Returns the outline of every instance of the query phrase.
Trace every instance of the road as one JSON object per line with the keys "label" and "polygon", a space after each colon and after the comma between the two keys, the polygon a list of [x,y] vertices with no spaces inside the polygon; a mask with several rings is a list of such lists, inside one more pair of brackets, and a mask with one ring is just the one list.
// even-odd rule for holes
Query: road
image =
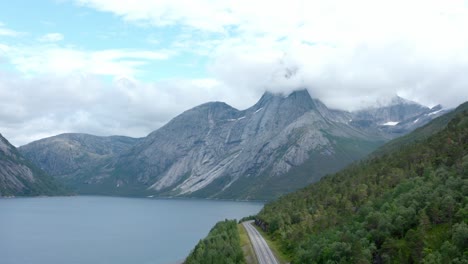
{"label": "road", "polygon": [[268,245],[264,239],[258,231],[253,225],[253,221],[247,221],[242,223],[246,230],[249,236],[257,257],[259,264],[279,264]]}

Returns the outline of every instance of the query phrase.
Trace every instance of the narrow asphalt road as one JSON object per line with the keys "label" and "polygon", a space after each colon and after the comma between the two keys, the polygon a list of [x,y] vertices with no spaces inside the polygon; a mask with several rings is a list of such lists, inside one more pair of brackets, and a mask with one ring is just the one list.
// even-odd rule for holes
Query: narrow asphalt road
{"label": "narrow asphalt road", "polygon": [[268,245],[264,239],[255,227],[252,225],[253,221],[245,221],[247,222],[243,222],[243,226],[244,226],[249,236],[257,257],[259,264],[279,264]]}

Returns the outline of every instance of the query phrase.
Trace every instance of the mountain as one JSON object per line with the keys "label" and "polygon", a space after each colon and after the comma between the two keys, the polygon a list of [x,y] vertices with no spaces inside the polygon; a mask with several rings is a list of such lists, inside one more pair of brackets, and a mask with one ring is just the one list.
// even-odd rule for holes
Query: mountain
{"label": "mountain", "polygon": [[46,174],[28,161],[18,152],[16,148],[12,145],[0,133],[0,197],[5,196],[25,196],[48,195],[53,195],[66,194],[66,191],[51,177]]}
{"label": "mountain", "polygon": [[467,199],[468,181],[468,101],[452,112],[440,117],[423,127],[408,135],[404,141],[394,141],[391,148],[384,146],[384,154],[374,155],[335,174],[324,177],[318,182],[298,191],[294,192],[266,205],[258,215],[256,221],[270,236],[292,263],[466,263],[468,250]]}
{"label": "mountain", "polygon": [[[447,113],[444,109],[445,114],[439,116],[439,113],[434,114],[424,115],[423,118],[438,116],[437,118],[423,126],[417,128],[411,133],[398,138],[392,140],[387,143],[372,154],[374,156],[379,156],[398,149],[403,147],[408,144],[423,140],[436,133],[444,129],[451,120],[458,114],[464,111],[468,111],[468,102],[461,105],[455,110]],[[434,108],[435,109],[441,109],[438,107]]]}
{"label": "mountain", "polygon": [[419,104],[405,99],[398,96],[393,97],[387,105],[374,106],[355,112],[354,119],[357,120],[371,120],[376,123],[382,125],[389,122],[393,122],[397,123],[407,119],[417,117],[427,112],[429,108],[425,106]]}
{"label": "mountain", "polygon": [[380,130],[390,138],[394,138],[402,136],[427,123],[435,118],[444,114],[450,111],[449,109],[443,109],[440,105],[430,108],[409,100],[407,100],[396,95],[388,104],[371,107],[354,112],[351,123],[358,127],[366,129],[372,128]]}
{"label": "mountain", "polygon": [[50,175],[60,179],[62,182],[73,185],[73,182],[81,181],[92,173],[96,178],[100,176],[95,173],[100,171],[117,156],[126,151],[137,143],[139,139],[121,136],[115,136],[103,137],[85,134],[75,133],[67,133],[39,140],[20,147],[19,150],[26,158],[36,164]]}
{"label": "mountain", "polygon": [[[245,110],[238,110],[222,102],[212,102],[201,105],[184,112],[159,129],[138,140],[125,138],[125,142],[119,141],[119,150],[111,150],[110,144],[115,144],[115,138],[109,139],[87,135],[68,134],[37,141],[20,148],[23,154],[52,175],[61,179],[81,193],[89,194],[182,196],[239,199],[270,199],[302,187],[318,180],[324,175],[335,172],[353,162],[362,158],[390,139],[429,121],[422,116],[432,117],[430,109],[402,99],[382,108],[371,108],[355,113],[330,109],[320,101],[311,97],[307,90],[298,90],[288,95],[265,93],[256,104]],[[421,118],[421,122],[414,122],[397,133],[389,130],[380,123],[398,119],[403,124],[415,118]]]}
{"label": "mountain", "polygon": [[286,172],[310,159],[320,160],[324,163],[316,163],[317,179],[325,174],[339,169],[373,150],[383,142],[380,136],[358,130],[346,123],[349,118],[349,112],[330,110],[318,100],[312,99],[306,89],[294,92],[287,96],[267,93],[253,106],[243,111],[239,111],[224,103],[218,102],[207,103],[186,111],[146,137],[128,152],[119,157],[108,180],[115,186],[114,192],[144,191],[148,195],[169,195],[220,198],[267,199],[303,185],[314,179],[290,178],[284,180],[293,184],[277,186],[276,182],[281,181]]}

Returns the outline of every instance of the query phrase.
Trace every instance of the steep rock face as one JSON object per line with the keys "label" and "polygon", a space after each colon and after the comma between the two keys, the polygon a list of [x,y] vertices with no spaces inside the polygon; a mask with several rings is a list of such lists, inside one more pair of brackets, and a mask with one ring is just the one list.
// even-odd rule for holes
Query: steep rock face
{"label": "steep rock face", "polygon": [[108,163],[115,157],[127,150],[137,143],[138,139],[120,136],[101,137],[86,134],[72,133],[67,133],[39,140],[20,147],[19,150],[24,156],[39,166],[50,175],[61,178],[73,177],[87,172],[91,169],[98,171],[103,166]]}
{"label": "steep rock face", "polygon": [[[175,195],[191,195],[207,197],[229,197],[256,198],[255,192],[245,191],[250,188],[249,183],[261,182],[263,178],[277,178],[314,156],[326,157],[340,155],[347,151],[347,157],[339,167],[361,157],[363,153],[353,156],[353,147],[347,149],[341,148],[339,141],[366,142],[376,146],[384,141],[379,135],[361,131],[347,124],[350,114],[342,111],[330,110],[318,100],[313,100],[305,89],[286,96],[267,93],[252,107],[243,111],[237,110],[223,103],[209,103],[194,108],[175,118],[165,126],[152,133],[127,153],[118,159],[113,174],[118,179],[120,187],[140,185],[145,187],[149,193],[163,193]],[[267,184],[259,188],[267,190],[271,187]],[[257,185],[254,190],[260,190]]]}
{"label": "steep rock face", "polygon": [[61,186],[55,182],[52,178],[27,161],[17,150],[13,145],[11,145],[0,133],[0,196],[46,195],[63,194],[65,193]]}
{"label": "steep rock face", "polygon": [[352,162],[365,156],[390,139],[408,132],[428,122],[443,112],[441,108],[428,108],[400,98],[394,99],[390,105],[352,113],[328,108],[320,101],[312,98],[306,90],[299,90],[287,96],[266,92],[255,105],[245,110],[240,111],[224,103],[218,102],[207,103],[186,111],[146,137],[138,140],[122,137],[98,137],[80,134],[65,134],[31,143],[19,149],[41,167],[74,188],[80,193],[90,194],[183,196],[254,199],[269,199],[302,187],[319,179],[326,174],[335,172]]}

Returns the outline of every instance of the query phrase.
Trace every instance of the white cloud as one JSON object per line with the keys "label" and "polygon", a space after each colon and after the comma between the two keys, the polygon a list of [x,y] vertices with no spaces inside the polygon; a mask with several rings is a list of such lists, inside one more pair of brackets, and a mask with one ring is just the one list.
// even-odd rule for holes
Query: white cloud
{"label": "white cloud", "polygon": [[38,39],[41,42],[58,42],[63,40],[64,38],[63,34],[57,33],[49,33],[42,36]]}
{"label": "white cloud", "polygon": [[104,0],[100,1],[88,0],[77,0],[78,4],[92,7],[102,11],[107,11],[112,12],[128,21],[149,23],[150,25],[163,26],[179,24],[188,25],[192,27],[210,31],[223,31],[225,26],[235,23],[234,18],[230,14],[230,10],[225,1],[217,1],[207,0],[197,1],[177,0],[139,1],[138,4],[128,1],[118,1]]}
{"label": "white cloud", "polygon": [[[90,50],[50,43],[32,47],[0,43],[0,57],[5,57],[23,76],[0,75],[0,97],[3,101],[0,110],[0,130],[16,144],[22,144],[38,138],[63,132],[84,132],[102,135],[118,134],[143,136],[167,122],[170,118],[195,105],[214,100],[224,101],[238,108],[244,108],[253,104],[266,89],[279,92],[287,92],[300,87],[307,87],[313,96],[336,108],[355,109],[395,93],[427,105],[438,103],[452,107],[468,99],[468,9],[466,1],[406,0],[379,1],[371,0],[339,1],[299,0],[279,1],[165,0],[140,2],[104,0],[78,0],[79,5],[114,14],[128,22],[157,28],[171,26],[172,33],[180,33],[172,45],[166,48],[194,54],[208,60],[208,70],[211,75],[202,79],[177,79],[151,84],[138,82],[138,76],[152,60],[170,60],[175,51],[122,49],[102,50]],[[112,76],[116,82],[110,84],[99,80],[100,75]],[[157,47],[165,45],[165,39],[157,39]],[[0,24],[0,31],[6,27]]]}
{"label": "white cloud", "polygon": [[117,49],[94,51],[90,51],[54,45],[46,45],[34,47],[11,47],[4,54],[15,67],[19,71],[28,76],[43,75],[65,75],[77,73],[84,74],[91,74],[133,78],[139,73],[139,69],[154,60],[167,60],[173,53],[169,51],[155,51],[143,50]]}
{"label": "white cloud", "polygon": [[172,118],[191,107],[209,101],[219,100],[234,103],[239,107],[246,107],[252,105],[259,95],[244,94],[223,85],[214,79],[173,80],[161,83],[146,84],[124,78],[118,79],[110,83],[102,81],[98,76],[77,74],[53,78],[49,76],[33,77],[25,79],[18,75],[10,73],[0,72],[0,97],[2,101],[0,109],[0,132],[16,146],[22,145],[38,139],[66,132],[81,132],[99,135],[125,135],[137,137],[144,136],[168,122]]}
{"label": "white cloud", "polygon": [[22,34],[21,32],[15,31],[6,27],[4,23],[0,22],[0,36],[5,36],[14,37],[18,36]]}
{"label": "white cloud", "polygon": [[[141,1],[138,6],[126,1],[95,0],[77,0],[79,4],[115,14],[130,22],[144,23],[158,27],[176,25],[193,30],[175,43],[174,47],[210,57],[209,68],[214,77],[226,85],[243,89],[283,91],[287,92],[300,86],[308,87],[312,94],[334,107],[352,109],[396,93],[407,95],[422,103],[431,104],[438,102],[452,107],[468,98],[468,77],[459,70],[468,68],[468,2],[461,0],[448,1],[428,0],[408,1],[404,0],[308,1],[299,0],[281,1],[212,1],[208,0],[190,1],[177,0],[157,1]],[[197,39],[199,32],[216,33],[212,37]],[[295,69],[295,75],[287,79],[283,77],[291,68]]]}

